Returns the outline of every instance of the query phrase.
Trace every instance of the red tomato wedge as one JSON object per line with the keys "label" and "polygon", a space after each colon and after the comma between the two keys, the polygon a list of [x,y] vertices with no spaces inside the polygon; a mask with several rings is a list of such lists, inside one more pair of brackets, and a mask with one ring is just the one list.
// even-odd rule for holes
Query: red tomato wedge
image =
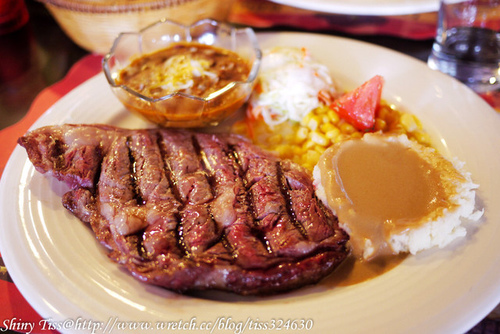
{"label": "red tomato wedge", "polygon": [[376,75],[352,91],[346,93],[332,103],[330,107],[337,112],[339,116],[351,124],[357,129],[362,131],[374,128],[376,112],[379,106],[384,81],[383,77]]}

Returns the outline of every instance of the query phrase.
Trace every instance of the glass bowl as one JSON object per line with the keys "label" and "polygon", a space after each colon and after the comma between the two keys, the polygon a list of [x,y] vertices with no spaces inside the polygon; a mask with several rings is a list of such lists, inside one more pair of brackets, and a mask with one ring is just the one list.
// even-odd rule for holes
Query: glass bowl
{"label": "glass bowl", "polygon": [[[110,51],[103,59],[103,70],[113,92],[124,105],[128,109],[163,127],[203,127],[217,125],[236,111],[247,101],[253,89],[260,65],[262,55],[254,31],[250,28],[239,28],[210,19],[203,19],[189,26],[163,19],[137,32],[131,33],[121,33],[115,41]],[[246,81],[232,81],[206,97],[191,95],[181,91],[175,91],[163,96],[154,98],[142,94],[130,87],[117,82],[121,71],[126,68],[136,59],[166,48],[177,43],[185,43],[202,44],[231,51],[235,53],[246,62],[249,68],[249,73]],[[141,84],[148,85],[150,81],[146,80]]]}

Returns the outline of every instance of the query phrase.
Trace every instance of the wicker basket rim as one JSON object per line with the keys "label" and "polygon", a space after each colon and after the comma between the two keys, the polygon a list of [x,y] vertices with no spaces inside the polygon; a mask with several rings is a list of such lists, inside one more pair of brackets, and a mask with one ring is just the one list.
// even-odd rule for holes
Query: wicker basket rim
{"label": "wicker basket rim", "polygon": [[38,0],[39,2],[67,10],[91,13],[110,13],[133,12],[137,12],[147,10],[155,10],[172,7],[173,7],[198,0]]}

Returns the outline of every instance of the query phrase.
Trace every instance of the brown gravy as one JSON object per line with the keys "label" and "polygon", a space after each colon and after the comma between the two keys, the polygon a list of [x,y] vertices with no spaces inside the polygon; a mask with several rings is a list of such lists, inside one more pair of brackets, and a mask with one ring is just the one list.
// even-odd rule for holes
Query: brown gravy
{"label": "brown gravy", "polygon": [[448,207],[447,195],[441,181],[441,176],[438,169],[419,155],[416,151],[397,141],[387,141],[381,135],[379,139],[375,137],[369,141],[361,140],[352,140],[326,151],[318,165],[321,172],[321,181],[330,207],[334,208],[340,221],[346,225],[351,238],[351,245],[355,257],[369,259],[378,256],[387,256],[393,254],[388,242],[389,236],[420,225],[430,216]]}

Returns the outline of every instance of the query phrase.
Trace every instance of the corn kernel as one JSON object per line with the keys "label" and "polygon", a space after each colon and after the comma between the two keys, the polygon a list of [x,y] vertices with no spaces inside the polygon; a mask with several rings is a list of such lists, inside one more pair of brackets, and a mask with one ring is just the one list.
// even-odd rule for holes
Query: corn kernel
{"label": "corn kernel", "polygon": [[387,128],[387,124],[385,120],[383,119],[377,118],[375,121],[375,125],[374,127],[376,131],[383,131]]}
{"label": "corn kernel", "polygon": [[328,112],[328,110],[330,110],[327,106],[323,105],[321,105],[315,109],[314,112],[317,114],[323,114]]}
{"label": "corn kernel", "polygon": [[340,135],[340,130],[337,128],[333,128],[333,129],[325,133],[325,136],[331,140],[333,141],[334,140]]}
{"label": "corn kernel", "polygon": [[328,132],[334,129],[336,129],[335,125],[329,122],[325,122],[325,123],[320,125],[320,131],[326,134]]}
{"label": "corn kernel", "polygon": [[329,142],[328,138],[324,135],[319,132],[315,131],[314,130],[311,134],[311,141],[316,144],[323,146],[326,146]]}
{"label": "corn kernel", "polygon": [[315,149],[315,151],[319,153],[321,156],[324,153],[327,148],[328,147],[316,146]]}
{"label": "corn kernel", "polygon": [[294,144],[291,148],[293,155],[299,157],[302,155],[302,150],[299,146],[295,145]]}
{"label": "corn kernel", "polygon": [[302,118],[302,119],[300,123],[303,126],[307,126],[307,125],[313,116],[314,116],[312,112],[311,112],[307,114]]}
{"label": "corn kernel", "polygon": [[320,118],[318,116],[314,116],[308,121],[307,126],[311,131],[316,131],[320,123]]}
{"label": "corn kernel", "polygon": [[363,136],[362,133],[358,132],[355,132],[351,134],[351,139],[359,139]]}
{"label": "corn kernel", "polygon": [[404,129],[409,132],[412,132],[418,129],[418,126],[413,115],[405,113],[406,114],[401,115],[400,122]]}
{"label": "corn kernel", "polygon": [[287,156],[290,152],[288,145],[277,145],[274,149],[275,153],[276,151],[280,157],[287,157]]}
{"label": "corn kernel", "polygon": [[387,106],[382,106],[378,111],[378,117],[383,118],[381,119],[386,119],[389,115],[391,112],[390,108]]}
{"label": "corn kernel", "polygon": [[415,116],[413,116],[414,119],[418,129],[422,130],[423,128],[422,124],[420,120],[420,119]]}
{"label": "corn kernel", "polygon": [[304,127],[300,127],[296,133],[295,138],[298,141],[296,142],[301,142],[308,138],[309,130],[308,128]]}
{"label": "corn kernel", "polygon": [[337,124],[340,120],[340,118],[336,112],[330,109],[327,114],[330,120],[333,124]]}
{"label": "corn kernel", "polygon": [[308,150],[305,155],[305,156],[307,163],[308,163],[314,166],[319,160],[319,159],[321,155],[320,153],[314,150]]}
{"label": "corn kernel", "polygon": [[296,137],[296,135],[294,134],[287,134],[283,136],[283,140],[284,142],[288,142],[290,143],[294,141]]}
{"label": "corn kernel", "polygon": [[384,120],[388,125],[394,124],[399,122],[399,113],[395,110],[392,109],[387,106],[380,110],[378,116],[379,118]]}
{"label": "corn kernel", "polygon": [[317,144],[313,142],[313,141],[309,139],[310,140],[304,141],[306,142],[302,145],[302,149],[305,151],[307,151],[314,147]]}
{"label": "corn kernel", "polygon": [[341,133],[346,134],[348,135],[353,133],[357,131],[356,130],[351,124],[347,123],[343,123],[340,125],[340,129]]}
{"label": "corn kernel", "polygon": [[425,132],[421,131],[417,131],[413,133],[414,138],[421,144],[425,145],[429,145],[431,144],[431,140],[429,134]]}
{"label": "corn kernel", "polygon": [[336,144],[337,143],[341,142],[350,138],[349,135],[342,133],[340,133],[335,140]]}

